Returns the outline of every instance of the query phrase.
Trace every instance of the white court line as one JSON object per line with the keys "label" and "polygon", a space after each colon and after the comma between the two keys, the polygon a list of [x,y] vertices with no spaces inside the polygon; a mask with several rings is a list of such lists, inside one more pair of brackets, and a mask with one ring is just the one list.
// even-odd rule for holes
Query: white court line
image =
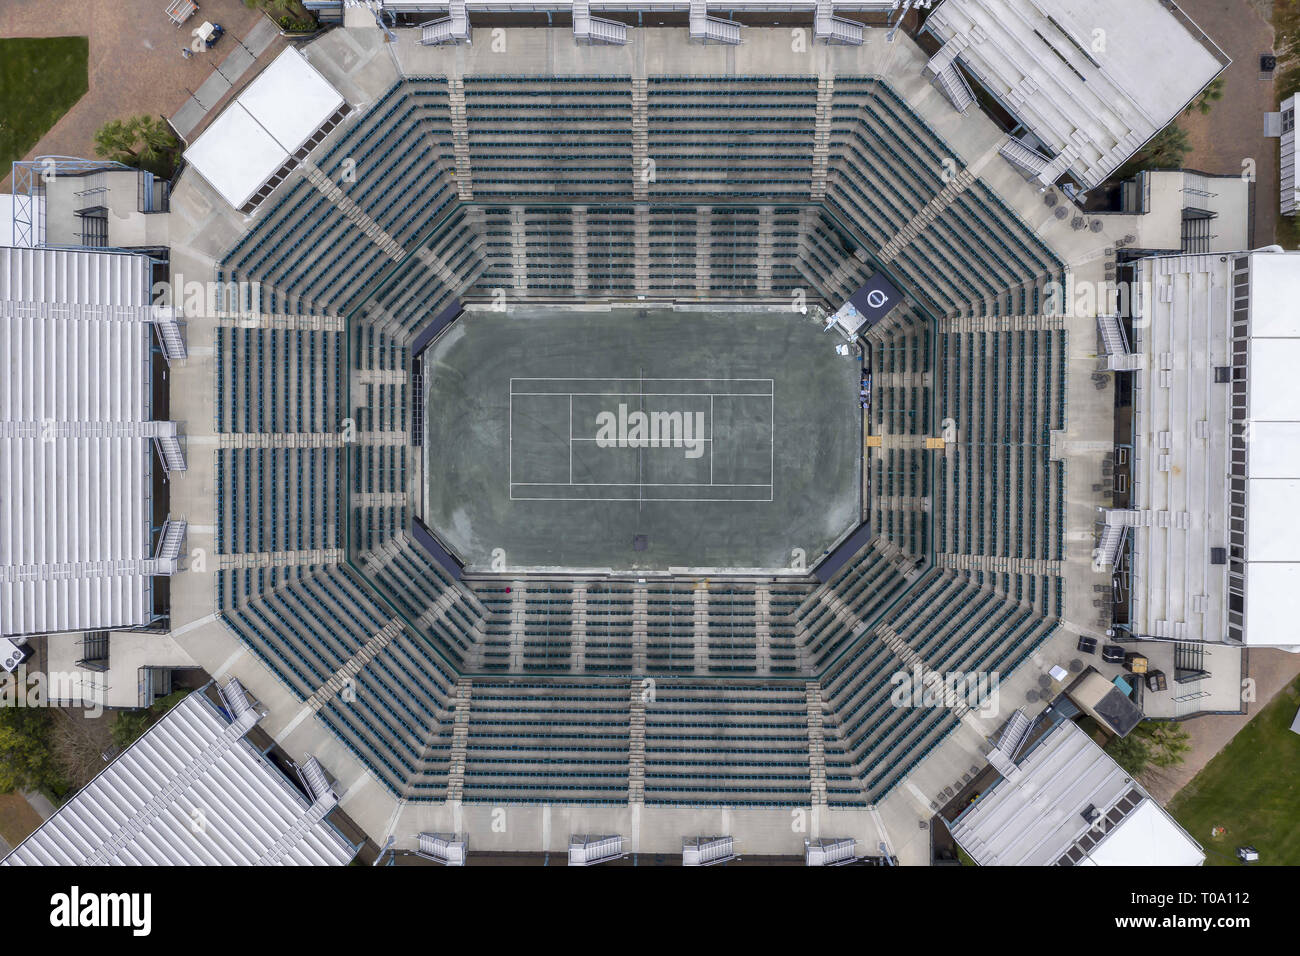
{"label": "white court line", "polygon": [[563,397],[567,396],[598,397],[758,397],[773,397],[771,393],[765,392],[643,392],[545,392],[511,391],[511,397],[529,396],[534,397]]}
{"label": "white court line", "polygon": [[511,496],[510,501],[541,501],[564,502],[578,501],[595,503],[606,502],[676,503],[769,503],[773,498],[700,498],[654,497],[650,498],[638,497],[601,497],[597,498],[581,497],[516,496],[515,496]]}
{"label": "white court line", "polygon": [[717,484],[698,482],[515,482],[511,484],[516,487],[680,487],[719,488],[771,488],[770,483],[723,483]]}
{"label": "white court line", "polygon": [[[774,502],[775,411],[775,383],[773,378],[666,378],[554,377],[513,377],[509,379],[508,416],[508,500],[595,501],[641,501],[639,491],[643,488],[668,488],[767,489],[768,498],[651,498],[652,501],[704,502],[745,501]],[[574,396],[616,398],[621,397],[710,398],[708,432],[710,437],[697,440],[709,443],[709,483],[695,482],[574,482],[573,451],[575,441],[596,442],[596,437],[574,437]],[[569,397],[568,482],[516,482],[513,478],[513,399],[517,397]],[[769,483],[715,483],[715,437],[716,431],[715,409],[717,397],[732,398],[769,397]],[[672,382],[765,383],[768,389],[760,391],[695,392],[669,391],[646,392],[642,383],[647,382]],[[638,488],[638,499],[579,496],[518,496],[515,489],[528,487],[575,488]],[[560,390],[550,391],[516,391],[516,384],[522,382],[605,382],[635,382],[640,389],[614,392]],[[665,449],[679,446],[667,445]]]}
{"label": "white court line", "polygon": [[[683,446],[668,444],[661,444],[659,445],[633,446],[626,446],[629,448],[638,448],[642,447],[651,449],[664,448],[674,448],[681,451]],[[597,437],[571,437],[570,442],[592,442],[602,440]],[[692,441],[712,443],[713,438],[699,438]],[[660,441],[672,441],[667,438]]]}
{"label": "white court line", "polygon": [[554,375],[550,376],[523,376],[511,378],[511,381],[764,381],[768,382],[775,381],[775,378],[626,378],[618,376],[599,377],[595,376],[578,376],[566,377]]}

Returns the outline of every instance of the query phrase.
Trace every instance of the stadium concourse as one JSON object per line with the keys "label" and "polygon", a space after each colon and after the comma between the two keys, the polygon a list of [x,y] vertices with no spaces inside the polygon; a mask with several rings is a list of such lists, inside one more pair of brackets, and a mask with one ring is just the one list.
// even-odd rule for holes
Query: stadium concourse
{"label": "stadium concourse", "polygon": [[[1096,624],[1094,589],[1111,581],[1093,568],[1096,474],[1114,443],[1114,394],[1088,378],[1097,368],[1097,310],[1061,308],[1060,285],[1102,285],[1119,244],[1167,250],[1140,215],[1072,219],[1004,157],[1010,138],[981,111],[955,109],[914,39],[868,26],[857,43],[793,45],[789,29],[745,28],[740,45],[693,43],[686,29],[632,29],[621,44],[577,44],[570,28],[475,28],[473,44],[426,45],[427,30],[377,27],[366,10],[347,9],[345,26],[284,54],[193,142],[171,194],[167,226],[173,300],[185,317],[189,355],[170,366],[170,417],[184,423],[189,468],[170,483],[170,510],[188,520],[187,548],[206,557],[170,580],[171,637],[215,679],[236,678],[264,707],[262,727],[287,754],[314,757],[335,779],[340,809],[377,843],[415,851],[434,833],[465,835],[471,850],[562,851],[573,834],[620,835],[631,852],[676,852],[687,838],[726,833],[750,855],[799,855],[806,840],[849,838],[909,865],[930,862],[927,821],[982,769],[989,741]],[[603,572],[463,566],[436,527],[457,517],[425,514],[425,397],[442,368],[421,354],[481,310],[544,315],[539,306],[778,316],[829,316],[874,276],[888,277],[907,299],[855,338],[810,330],[858,355],[873,386],[861,415],[849,380],[855,442],[863,442],[861,510],[833,573],[802,567],[688,575],[605,560]],[[928,673],[998,676],[992,699],[898,700],[898,678]],[[292,83],[310,91],[295,112]]]}

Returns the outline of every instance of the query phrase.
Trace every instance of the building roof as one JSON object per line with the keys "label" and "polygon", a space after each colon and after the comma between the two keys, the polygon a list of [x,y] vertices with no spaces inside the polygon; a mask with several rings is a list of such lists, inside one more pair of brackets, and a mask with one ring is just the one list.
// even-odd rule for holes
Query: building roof
{"label": "building roof", "polygon": [[1119,686],[1092,668],[1088,668],[1067,692],[1072,700],[1112,732],[1122,737],[1128,735],[1144,717],[1142,710]]}
{"label": "building roof", "polygon": [[233,721],[200,691],[182,700],[5,858],[0,865],[345,865],[356,851],[322,815],[335,804],[332,797],[311,804],[263,754],[243,737],[257,719],[256,711],[245,711]]}
{"label": "building roof", "polygon": [[1066,720],[1042,737],[1010,770],[949,825],[954,838],[980,866],[1101,865],[1199,865],[1205,859],[1202,849],[1137,783],[1074,723]]}
{"label": "building roof", "polygon": [[0,479],[6,490],[0,502],[0,634],[11,635],[140,626],[151,620],[151,472],[153,453],[149,437],[151,328],[148,322],[151,270],[147,256],[107,252],[0,247],[0,354],[5,358],[0,394]]}
{"label": "building roof", "polygon": [[1251,425],[1246,457],[1245,640],[1247,644],[1288,645],[1299,643],[1293,624],[1300,611],[1300,510],[1294,506],[1300,495],[1300,395],[1295,386],[1300,357],[1300,254],[1255,253],[1248,256],[1249,298],[1247,401],[1246,417]]}
{"label": "building roof", "polygon": [[294,47],[287,48],[236,97],[184,153],[185,159],[236,209],[244,207],[345,103],[339,93]]}
{"label": "building roof", "polygon": [[1204,852],[1173,819],[1149,796],[1122,818],[1100,843],[1096,845],[1078,865],[1095,866],[1200,866],[1204,861]]}
{"label": "building roof", "polygon": [[1218,256],[1186,256],[1146,259],[1137,265],[1136,285],[1144,290],[1145,322],[1135,323],[1133,349],[1143,360],[1134,374],[1130,509],[1135,512],[1130,560],[1131,607],[1129,624],[1134,633],[1151,637],[1222,641],[1228,633],[1226,565],[1211,563],[1211,549],[1227,545],[1228,489],[1225,468],[1230,453],[1231,383],[1215,382],[1215,369],[1231,366],[1231,319],[1228,304],[1232,265]]}
{"label": "building roof", "polygon": [[[1300,611],[1300,514],[1292,505],[1300,491],[1300,401],[1293,384],[1300,361],[1300,320],[1292,304],[1300,299],[1300,253],[1257,252],[1234,255],[1186,255],[1146,259],[1137,265],[1138,284],[1148,284],[1145,321],[1134,328],[1134,351],[1142,357],[1135,374],[1132,455],[1133,486],[1128,521],[1132,540],[1130,629],[1136,634],[1164,638],[1220,641],[1234,635],[1248,644],[1287,646],[1298,642],[1290,623]],[[1234,610],[1234,588],[1242,589],[1241,608]],[[1241,485],[1240,501],[1232,501],[1233,481]],[[1241,524],[1241,541],[1234,541],[1233,522]],[[1239,294],[1234,315],[1234,282]]]}
{"label": "building roof", "polygon": [[[925,29],[943,43],[956,42],[956,59],[969,71],[1054,154],[1066,160],[1049,166],[1053,171],[1067,169],[1085,189],[1101,183],[1160,129],[1169,123],[1230,61],[1170,0],[943,0],[926,21]],[[1160,56],[1152,56],[1151,38],[1159,37]]]}

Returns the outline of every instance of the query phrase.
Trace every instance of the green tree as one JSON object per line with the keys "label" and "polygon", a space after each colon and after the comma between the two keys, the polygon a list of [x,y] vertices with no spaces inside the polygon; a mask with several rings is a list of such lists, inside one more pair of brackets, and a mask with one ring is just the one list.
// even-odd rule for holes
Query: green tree
{"label": "green tree", "polygon": [[127,710],[118,712],[110,729],[111,738],[118,747],[124,749],[133,743],[174,706],[191,693],[190,689],[180,689],[167,696],[154,701],[149,708]]}
{"label": "green tree", "polygon": [[1176,124],[1170,124],[1158,133],[1139,154],[1139,158],[1143,159],[1143,168],[1162,169],[1171,169],[1180,167],[1191,146],[1186,132]]}
{"label": "green tree", "polygon": [[1190,114],[1194,109],[1198,109],[1201,114],[1208,114],[1212,109],[1214,103],[1222,99],[1224,94],[1224,78],[1221,74],[1213,80],[1201,93],[1196,99],[1189,103],[1185,110],[1184,115]]}
{"label": "green tree", "polygon": [[119,712],[115,717],[110,730],[111,740],[120,748],[125,749],[145,732],[151,723],[149,711],[144,709]]}
{"label": "green tree", "polygon": [[1107,744],[1105,749],[1112,759],[1131,776],[1137,776],[1148,767],[1151,761],[1151,752],[1146,740],[1135,730],[1126,737],[1114,739]]}
{"label": "green tree", "polygon": [[1191,146],[1186,132],[1176,124],[1170,124],[1154,136],[1143,149],[1128,160],[1117,172],[1113,178],[1117,181],[1133,178],[1140,170],[1161,169],[1175,169],[1180,168]]}
{"label": "green tree", "polygon": [[1113,739],[1104,749],[1116,762],[1132,776],[1136,776],[1150,767],[1165,769],[1181,764],[1190,750],[1189,734],[1178,722],[1143,721],[1127,737]]}
{"label": "green tree", "polygon": [[1164,769],[1178,765],[1184,762],[1186,755],[1191,750],[1190,735],[1178,722],[1151,722],[1146,724],[1148,737],[1150,744],[1151,761],[1154,766]]}
{"label": "green tree", "polygon": [[151,171],[165,176],[170,174],[179,143],[163,119],[147,115],[140,115],[129,118],[109,121],[97,131],[94,138],[95,150],[98,156]]}
{"label": "green tree", "polygon": [[297,20],[308,20],[312,19],[310,14],[303,6],[299,0],[244,0],[246,7],[265,10],[273,16],[280,15],[288,16]]}
{"label": "green tree", "polygon": [[135,136],[126,120],[112,120],[102,126],[94,135],[94,146],[96,154],[101,157],[122,161],[133,161],[136,157],[135,144]]}
{"label": "green tree", "polygon": [[67,782],[58,768],[50,742],[54,713],[49,708],[9,707],[0,708],[0,792],[8,793],[18,789],[37,789],[59,794],[67,790]]}

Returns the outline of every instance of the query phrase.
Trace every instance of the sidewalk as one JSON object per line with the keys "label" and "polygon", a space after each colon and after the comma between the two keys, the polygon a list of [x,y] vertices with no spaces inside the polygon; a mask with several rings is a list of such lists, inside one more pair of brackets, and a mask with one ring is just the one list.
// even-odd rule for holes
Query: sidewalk
{"label": "sidewalk", "polygon": [[[35,809],[25,793],[15,792],[0,795],[0,857],[6,854],[38,827],[49,816]],[[42,806],[52,812],[54,808],[45,799]]]}
{"label": "sidewalk", "polygon": [[52,803],[44,794],[34,791],[24,791],[23,796],[29,804],[40,816],[43,821],[48,819],[52,816],[56,809]]}

